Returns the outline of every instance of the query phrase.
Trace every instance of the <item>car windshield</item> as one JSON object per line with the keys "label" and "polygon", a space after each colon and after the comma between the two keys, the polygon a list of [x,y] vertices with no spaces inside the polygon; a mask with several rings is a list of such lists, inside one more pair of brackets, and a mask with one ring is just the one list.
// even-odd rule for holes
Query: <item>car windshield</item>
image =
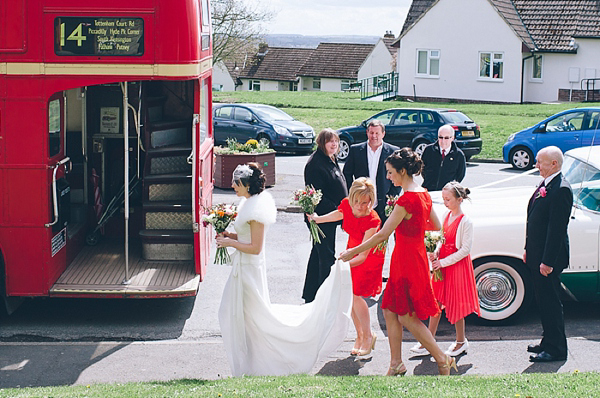
{"label": "car windshield", "polygon": [[451,111],[453,112],[444,112],[440,113],[446,122],[447,123],[473,123],[473,121],[467,116],[461,112],[455,111]]}
{"label": "car windshield", "polygon": [[291,116],[284,112],[276,108],[272,107],[252,107],[251,109],[262,119],[268,121],[290,121],[295,120]]}
{"label": "car windshield", "polygon": [[600,170],[584,162],[570,156],[565,156],[563,164],[562,171],[565,177],[569,182],[572,188],[574,197],[574,202],[576,206],[586,208],[596,212],[600,212]]}

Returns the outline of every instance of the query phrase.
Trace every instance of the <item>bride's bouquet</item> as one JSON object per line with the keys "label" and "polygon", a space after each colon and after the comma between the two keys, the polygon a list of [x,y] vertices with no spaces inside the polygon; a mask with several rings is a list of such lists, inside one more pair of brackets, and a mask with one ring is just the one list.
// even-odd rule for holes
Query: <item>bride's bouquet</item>
{"label": "bride's bouquet", "polygon": [[[386,217],[390,216],[400,195],[387,195],[387,199],[386,204],[384,211]],[[377,251],[385,251],[387,247],[389,238],[384,241],[378,244],[376,248]]]}
{"label": "bride's bouquet", "polygon": [[[439,231],[425,231],[425,248],[428,253],[433,253],[437,250],[438,244],[443,244],[445,240],[444,236],[443,229]],[[438,281],[443,280],[443,276],[440,269],[435,270],[433,275],[434,281]]]}
{"label": "bride's bouquet", "polygon": [[[322,191],[316,189],[312,186],[306,186],[305,188],[294,191],[291,204],[300,206],[304,213],[313,214],[317,205],[319,204],[322,198]],[[313,244],[317,243],[321,244],[321,237],[325,237],[325,235],[314,220],[310,220],[309,225],[310,234]]]}
{"label": "bride's bouquet", "polygon": [[[237,215],[237,208],[235,205],[223,204],[217,204],[205,210],[205,213],[202,217],[202,221],[204,228],[211,224],[217,233],[221,233],[225,231],[230,224],[230,223],[234,221]],[[230,262],[230,257],[226,247],[219,247],[216,251],[214,264],[225,264]]]}

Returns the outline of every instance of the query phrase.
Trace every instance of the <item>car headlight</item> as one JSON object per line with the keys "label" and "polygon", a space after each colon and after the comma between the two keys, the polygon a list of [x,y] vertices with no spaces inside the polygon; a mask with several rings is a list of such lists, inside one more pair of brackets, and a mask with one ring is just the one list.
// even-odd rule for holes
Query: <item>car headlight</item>
{"label": "car headlight", "polygon": [[513,141],[516,135],[516,133],[514,133],[510,135],[509,136],[507,140],[508,141]]}
{"label": "car headlight", "polygon": [[284,136],[288,136],[289,137],[293,136],[293,135],[288,129],[281,126],[279,126],[275,125],[274,128],[277,134]]}

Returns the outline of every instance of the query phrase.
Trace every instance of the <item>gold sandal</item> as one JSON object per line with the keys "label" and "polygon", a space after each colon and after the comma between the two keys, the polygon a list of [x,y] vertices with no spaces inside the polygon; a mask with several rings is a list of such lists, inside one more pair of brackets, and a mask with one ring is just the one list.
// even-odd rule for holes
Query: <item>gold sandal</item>
{"label": "gold sandal", "polygon": [[438,363],[438,367],[439,375],[450,375],[450,369],[453,368],[457,373],[458,371],[455,358],[448,355],[446,355],[446,359],[444,363],[445,364],[439,365]]}
{"label": "gold sandal", "polygon": [[403,376],[407,373],[407,369],[402,361],[401,363],[395,366],[390,366],[386,375],[387,376]]}

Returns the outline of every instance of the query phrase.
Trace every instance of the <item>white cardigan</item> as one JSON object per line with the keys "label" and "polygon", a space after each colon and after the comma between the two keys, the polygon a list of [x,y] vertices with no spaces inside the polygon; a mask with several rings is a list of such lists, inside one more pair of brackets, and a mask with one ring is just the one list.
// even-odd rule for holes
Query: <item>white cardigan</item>
{"label": "white cardigan", "polygon": [[454,264],[469,255],[472,247],[473,239],[473,224],[469,217],[465,214],[460,222],[457,230],[455,243],[457,248],[456,252],[440,260],[441,267],[446,267]]}

